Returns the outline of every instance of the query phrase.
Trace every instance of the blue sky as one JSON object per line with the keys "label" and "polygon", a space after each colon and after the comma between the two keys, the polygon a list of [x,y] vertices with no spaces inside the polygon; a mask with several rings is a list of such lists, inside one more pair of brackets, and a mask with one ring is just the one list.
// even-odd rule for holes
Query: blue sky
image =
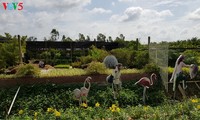
{"label": "blue sky", "polygon": [[[73,39],[78,39],[78,34],[81,33],[85,35],[89,35],[91,39],[95,38],[100,32],[107,36],[112,36],[113,40],[122,33],[126,38],[126,40],[134,40],[139,37],[141,43],[147,43],[147,37],[151,35],[151,40],[155,42],[164,41],[173,41],[185,39],[189,39],[193,37],[197,37],[200,38],[200,0],[26,0],[22,1],[14,0],[0,0],[1,3],[0,8],[0,34],[3,35],[6,31],[12,35],[18,34],[23,35],[34,36],[38,38],[38,40],[43,40],[44,37],[50,37],[50,31],[54,28],[58,30],[60,34],[60,39],[64,35]],[[23,2],[24,9],[22,11],[12,10],[4,10],[2,2]]]}

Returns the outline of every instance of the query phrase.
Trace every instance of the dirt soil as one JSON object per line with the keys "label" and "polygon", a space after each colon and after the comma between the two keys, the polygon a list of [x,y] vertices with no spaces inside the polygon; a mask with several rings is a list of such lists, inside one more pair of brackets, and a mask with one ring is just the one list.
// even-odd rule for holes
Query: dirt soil
{"label": "dirt soil", "polygon": [[[22,85],[42,84],[50,83],[61,84],[76,83],[80,83],[84,82],[84,80],[89,76],[84,75],[82,76],[67,76],[55,77],[37,78],[26,77],[22,78],[16,78],[0,79],[0,87],[12,87]],[[145,77],[149,77],[149,75],[148,74],[144,74],[137,73],[133,74],[122,74],[121,79],[123,80],[121,81],[138,80],[142,77],[147,76]],[[91,82],[101,84],[106,84],[106,77],[109,75],[90,75],[92,78]]]}

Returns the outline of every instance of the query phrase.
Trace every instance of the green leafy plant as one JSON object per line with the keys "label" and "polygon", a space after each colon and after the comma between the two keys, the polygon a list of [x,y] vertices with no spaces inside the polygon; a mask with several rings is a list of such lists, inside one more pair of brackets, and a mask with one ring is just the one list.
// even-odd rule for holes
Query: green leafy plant
{"label": "green leafy plant", "polygon": [[74,68],[81,68],[81,62],[78,61],[76,62],[71,63],[71,66]]}
{"label": "green leafy plant", "polygon": [[148,52],[146,51],[137,51],[134,61],[134,65],[138,68],[142,68],[147,64],[148,64],[149,59]]}
{"label": "green leafy plant", "polygon": [[108,54],[109,53],[105,50],[96,48],[95,46],[91,46],[91,51],[90,49],[89,54],[92,58],[94,62],[95,61],[103,62],[103,60]]}
{"label": "green leafy plant", "polygon": [[15,77],[27,77],[25,76],[34,77],[38,77],[40,74],[40,69],[36,66],[32,64],[27,64],[25,65],[21,65],[19,66],[15,75],[17,76]]}
{"label": "green leafy plant", "polygon": [[93,60],[92,56],[88,55],[89,56],[82,56],[79,58],[81,63],[83,64],[87,64],[92,62]]}
{"label": "green leafy plant", "polygon": [[117,58],[118,62],[119,62],[123,64],[123,66],[128,66],[132,60],[131,57],[132,53],[133,52],[126,48],[117,48],[119,49],[114,49],[110,52]]}
{"label": "green leafy plant", "polygon": [[106,72],[106,68],[104,64],[99,62],[91,62],[87,68],[86,70],[87,74],[105,74]]}
{"label": "green leafy plant", "polygon": [[159,68],[156,64],[152,63],[148,63],[150,64],[146,64],[144,68],[144,71],[148,73],[153,73],[151,72],[158,73],[159,72]]}
{"label": "green leafy plant", "polygon": [[61,54],[59,50],[54,49],[50,49],[46,51],[45,51],[40,54],[40,58],[45,60],[45,63],[48,64],[52,65],[56,65],[58,61],[58,58],[60,58]]}

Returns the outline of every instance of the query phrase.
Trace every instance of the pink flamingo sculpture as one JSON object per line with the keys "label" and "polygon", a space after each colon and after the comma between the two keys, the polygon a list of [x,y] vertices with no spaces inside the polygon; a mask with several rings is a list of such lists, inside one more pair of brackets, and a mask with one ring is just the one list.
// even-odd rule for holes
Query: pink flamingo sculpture
{"label": "pink flamingo sculpture", "polygon": [[154,80],[158,79],[157,78],[156,74],[155,73],[151,74],[151,75],[150,79],[146,77],[142,77],[140,80],[135,83],[136,86],[138,84],[144,87],[143,92],[143,101],[144,105],[145,103],[146,89],[153,85]]}
{"label": "pink flamingo sculpture", "polygon": [[[90,85],[90,81],[92,78],[91,77],[87,77],[84,82],[84,86],[82,87],[81,88],[81,89],[76,88],[73,92],[74,96],[76,100],[79,100],[79,104],[80,106],[83,102],[87,104],[87,97],[90,90],[91,84]],[[86,81],[89,85],[88,88],[85,87]]]}

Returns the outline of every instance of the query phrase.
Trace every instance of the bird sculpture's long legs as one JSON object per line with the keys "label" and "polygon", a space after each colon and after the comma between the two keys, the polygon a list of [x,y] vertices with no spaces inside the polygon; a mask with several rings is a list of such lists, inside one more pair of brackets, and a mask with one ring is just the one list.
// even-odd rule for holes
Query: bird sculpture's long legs
{"label": "bird sculpture's long legs", "polygon": [[146,87],[144,87],[143,92],[143,104],[145,105],[146,104],[145,100],[146,94]]}
{"label": "bird sculpture's long legs", "polygon": [[173,97],[173,98],[175,102],[176,95],[176,91],[175,89]]}
{"label": "bird sculpture's long legs", "polygon": [[83,105],[82,104],[82,100],[80,96],[79,102],[79,106]]}
{"label": "bird sculpture's long legs", "polygon": [[115,90],[114,86],[115,87],[113,83],[112,84],[112,89],[114,97],[114,99],[117,99]]}

